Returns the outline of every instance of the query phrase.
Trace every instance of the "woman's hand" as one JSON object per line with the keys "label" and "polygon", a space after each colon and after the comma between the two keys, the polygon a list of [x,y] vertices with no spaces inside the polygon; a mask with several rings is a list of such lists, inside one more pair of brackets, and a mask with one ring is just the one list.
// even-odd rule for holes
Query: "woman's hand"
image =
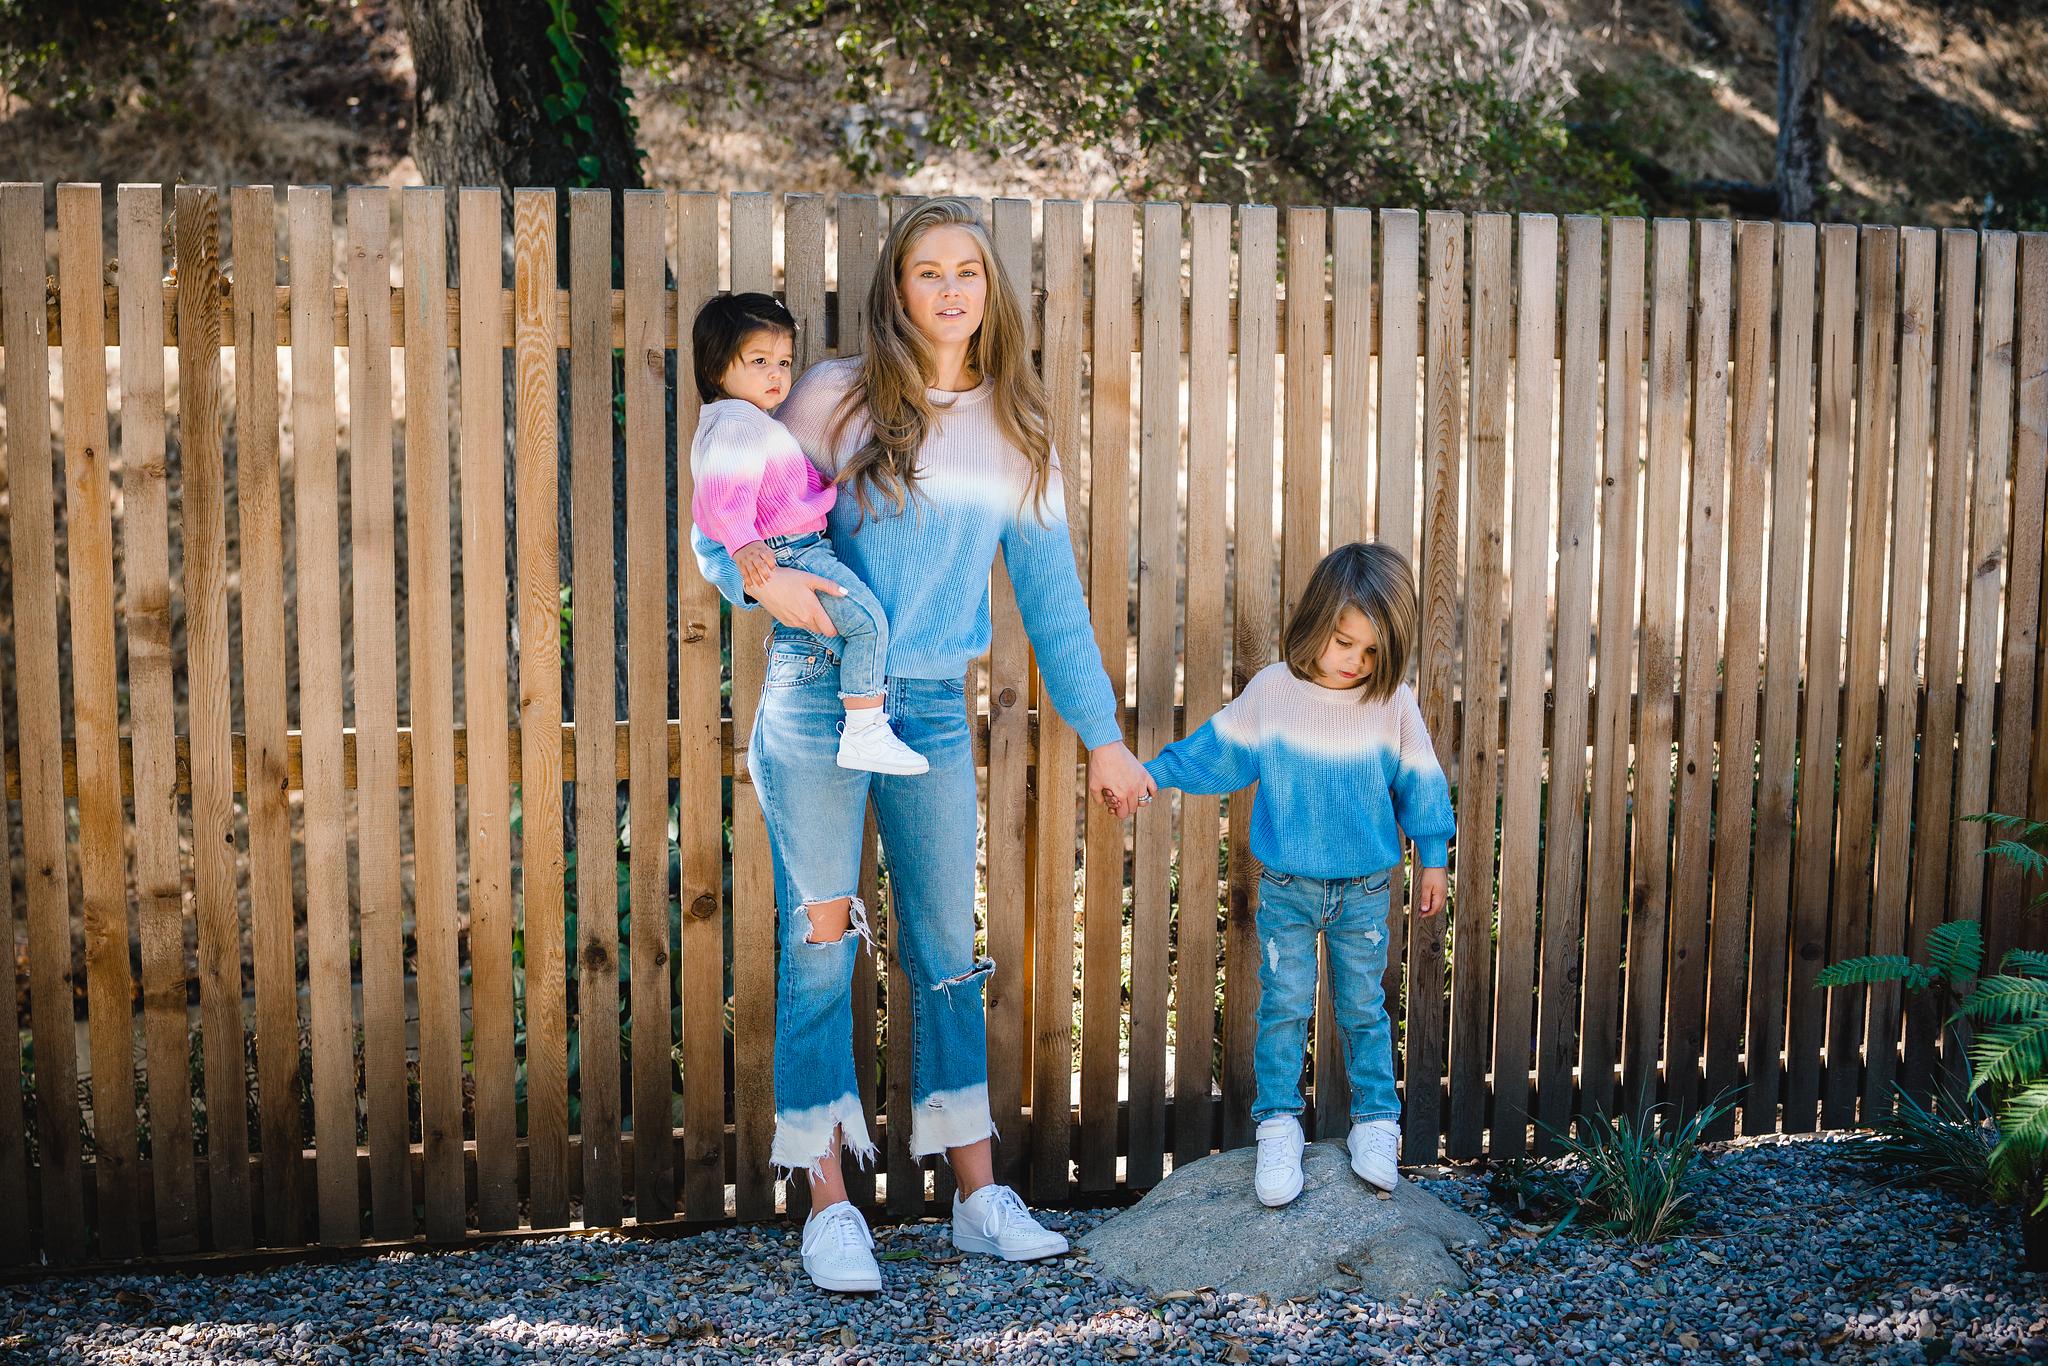
{"label": "woman's hand", "polygon": [[777,566],[759,589],[749,588],[749,593],[782,625],[828,637],[837,632],[818,599],[820,593],[844,597],[846,590],[826,578],[801,570]]}
{"label": "woman's hand", "polygon": [[1446,907],[1448,895],[1448,875],[1446,867],[1420,869],[1417,881],[1417,896],[1416,907],[1418,916],[1425,918],[1434,916]]}
{"label": "woman's hand", "polygon": [[1100,801],[1120,820],[1130,816],[1157,792],[1157,785],[1127,746],[1119,740],[1089,751],[1087,774],[1090,794]]}

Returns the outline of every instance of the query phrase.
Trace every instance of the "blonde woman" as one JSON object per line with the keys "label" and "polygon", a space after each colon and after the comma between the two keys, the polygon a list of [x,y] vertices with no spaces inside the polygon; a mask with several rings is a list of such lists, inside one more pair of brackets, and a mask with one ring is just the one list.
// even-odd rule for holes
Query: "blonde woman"
{"label": "blonde woman", "polygon": [[878,1290],[881,1281],[866,1223],[847,1199],[838,1159],[843,1144],[864,1162],[874,1158],[853,1068],[850,984],[857,943],[868,931],[858,886],[864,813],[873,796],[914,1015],[912,1154],[945,1154],[956,1179],[953,1238],[959,1248],[1024,1261],[1065,1253],[1067,1240],[1037,1223],[1014,1192],[993,1182],[982,987],[989,972],[1017,968],[976,957],[974,921],[978,800],[963,676],[990,641],[989,572],[1001,549],[1050,699],[1088,748],[1089,791],[1121,814],[1150,799],[1155,785],[1122,741],[1116,699],[1100,659],[1072,555],[1057,457],[1051,448],[1044,395],[1032,368],[1021,309],[974,208],[954,198],[921,203],[894,225],[871,290],[863,354],[818,364],[800,379],[778,415],[808,457],[840,490],[826,529],[839,558],[875,593],[890,620],[886,709],[903,741],[930,761],[924,775],[883,775],[840,768],[836,639],[818,595],[841,592],[831,581],[784,566],[751,591],[717,542],[692,534],[701,569],[736,606],[762,605],[778,620],[747,760],[775,854],[780,932],[773,1163],[809,1175],[814,1207],[801,1239],[805,1270],[825,1290]]}

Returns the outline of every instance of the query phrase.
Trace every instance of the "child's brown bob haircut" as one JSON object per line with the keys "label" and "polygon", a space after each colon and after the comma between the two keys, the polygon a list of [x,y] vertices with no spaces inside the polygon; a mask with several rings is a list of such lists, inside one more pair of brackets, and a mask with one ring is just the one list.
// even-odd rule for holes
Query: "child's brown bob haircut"
{"label": "child's brown bob haircut", "polygon": [[778,300],[765,293],[741,293],[715,296],[704,304],[694,320],[692,339],[695,374],[700,399],[707,404],[726,397],[719,385],[735,358],[739,356],[747,339],[762,331],[780,332],[794,339],[797,330],[794,318]]}
{"label": "child's brown bob haircut", "polygon": [[1379,543],[1353,542],[1334,550],[1317,565],[1283,636],[1283,656],[1292,674],[1305,681],[1316,682],[1321,654],[1335,632],[1344,607],[1355,607],[1369,619],[1377,636],[1378,654],[1370,675],[1358,689],[1362,703],[1389,699],[1407,676],[1417,631],[1417,592],[1410,562],[1399,551]]}

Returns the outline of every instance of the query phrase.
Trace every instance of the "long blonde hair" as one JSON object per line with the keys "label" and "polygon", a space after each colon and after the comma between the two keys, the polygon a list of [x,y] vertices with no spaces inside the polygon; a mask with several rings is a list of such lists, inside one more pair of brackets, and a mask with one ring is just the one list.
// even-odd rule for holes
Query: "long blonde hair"
{"label": "long blonde hair", "polygon": [[900,277],[911,252],[924,233],[941,226],[962,227],[977,240],[989,283],[982,322],[968,344],[968,365],[993,387],[990,397],[1003,436],[1026,457],[1031,473],[1026,501],[1041,507],[1050,481],[1052,454],[1045,394],[1029,353],[1024,313],[976,209],[964,199],[947,197],[925,200],[894,223],[870,288],[866,335],[857,382],[844,394],[831,425],[834,444],[858,414],[867,426],[862,446],[845,461],[838,480],[850,486],[864,517],[873,513],[872,496],[885,493],[899,514],[916,486],[916,455],[942,412],[927,396],[936,372],[929,342],[910,320],[901,301]]}

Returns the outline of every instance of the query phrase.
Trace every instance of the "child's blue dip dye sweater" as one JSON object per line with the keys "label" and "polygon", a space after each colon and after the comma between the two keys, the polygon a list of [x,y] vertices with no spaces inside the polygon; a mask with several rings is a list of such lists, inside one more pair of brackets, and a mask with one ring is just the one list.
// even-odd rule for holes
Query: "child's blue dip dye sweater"
{"label": "child's blue dip dye sweater", "polygon": [[[864,521],[853,491],[844,489],[829,513],[827,532],[839,557],[872,590],[886,612],[892,631],[886,671],[892,677],[957,680],[990,644],[989,579],[995,555],[1000,548],[1041,675],[1056,708],[1088,749],[1119,741],[1118,701],[1103,667],[1076,569],[1057,461],[1041,505],[1028,504],[1029,463],[1004,435],[989,402],[994,386],[985,382],[966,392],[928,391],[932,404],[945,410],[918,454],[916,488],[900,513],[884,495]],[[858,357],[823,361],[805,372],[776,416],[828,480],[864,441],[865,426],[857,417],[834,442],[828,429],[840,399],[858,379]],[[735,605],[752,607],[725,548],[693,527],[692,542],[702,573]]]}
{"label": "child's blue dip dye sweater", "polygon": [[1400,864],[1402,831],[1415,842],[1420,867],[1444,867],[1456,823],[1446,780],[1411,688],[1403,682],[1384,702],[1364,702],[1355,690],[1331,690],[1295,677],[1283,662],[1255,674],[1238,696],[1191,735],[1164,748],[1147,766],[1158,785],[1196,793],[1229,793],[1257,781],[1249,849],[1262,864],[1275,871],[1321,878],[1358,877]]}

